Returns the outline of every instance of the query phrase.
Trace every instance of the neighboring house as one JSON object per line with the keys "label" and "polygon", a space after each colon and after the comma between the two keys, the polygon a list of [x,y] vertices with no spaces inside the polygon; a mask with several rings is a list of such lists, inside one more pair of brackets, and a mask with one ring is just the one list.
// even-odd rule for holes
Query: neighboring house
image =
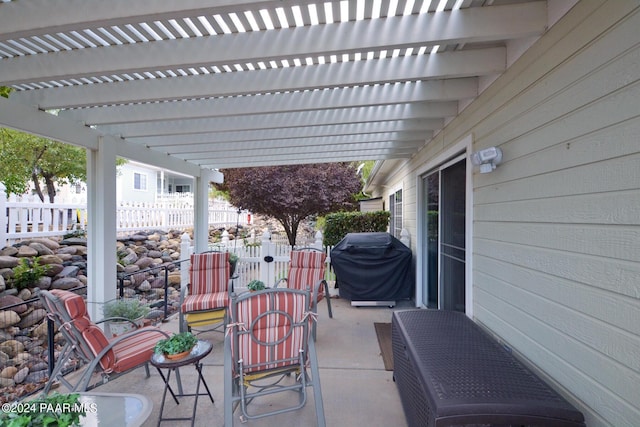
{"label": "neighboring house", "polygon": [[[116,181],[117,201],[122,202],[141,202],[152,203],[169,195],[183,195],[192,197],[193,185],[193,178],[173,173],[156,167],[133,161],[128,161],[118,168],[119,173]],[[65,185],[56,187],[56,201],[73,201],[86,202],[87,197],[87,187],[84,182]]]}
{"label": "neighboring house", "polygon": [[[368,193],[388,201],[395,218],[391,231],[405,228],[410,232],[417,268],[416,304],[420,306],[465,311],[567,394],[585,414],[589,426],[640,426],[640,115],[640,10],[636,1],[602,2],[581,1],[534,43],[412,159],[379,163],[367,186]],[[471,153],[494,146],[502,149],[503,160],[492,173],[482,173],[469,161]]]}
{"label": "neighboring house", "polygon": [[193,178],[169,172],[159,168],[132,161],[126,163],[119,167],[119,174],[117,178],[117,200],[121,202],[145,202],[152,203],[166,195],[175,193],[189,195],[193,192]]}

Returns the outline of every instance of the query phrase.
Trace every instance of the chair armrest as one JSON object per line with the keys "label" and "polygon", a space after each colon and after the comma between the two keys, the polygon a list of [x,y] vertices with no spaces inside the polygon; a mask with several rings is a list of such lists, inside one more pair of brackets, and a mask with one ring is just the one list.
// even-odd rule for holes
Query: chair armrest
{"label": "chair armrest", "polygon": [[184,299],[187,295],[188,289],[190,285],[190,283],[187,284],[181,288],[180,293],[180,304],[181,306],[184,301]]}
{"label": "chair armrest", "polygon": [[123,317],[112,317],[108,318],[104,318],[98,321],[94,322],[96,324],[105,323],[103,322],[112,321],[125,321],[130,323],[136,327],[137,328],[138,328],[138,324],[131,320]]}
{"label": "chair armrest", "polygon": [[274,284],[273,288],[278,288],[278,286],[283,282],[287,282],[288,284],[288,279],[286,278],[282,278],[280,279]]}

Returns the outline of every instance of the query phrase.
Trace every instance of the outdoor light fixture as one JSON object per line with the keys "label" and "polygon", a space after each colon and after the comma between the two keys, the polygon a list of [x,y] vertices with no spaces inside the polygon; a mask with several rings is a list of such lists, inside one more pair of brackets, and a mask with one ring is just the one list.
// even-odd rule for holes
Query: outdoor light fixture
{"label": "outdoor light fixture", "polygon": [[495,147],[490,147],[473,153],[470,157],[472,164],[480,167],[480,173],[487,173],[491,172],[495,169],[497,165],[501,163],[502,159],[502,149]]}

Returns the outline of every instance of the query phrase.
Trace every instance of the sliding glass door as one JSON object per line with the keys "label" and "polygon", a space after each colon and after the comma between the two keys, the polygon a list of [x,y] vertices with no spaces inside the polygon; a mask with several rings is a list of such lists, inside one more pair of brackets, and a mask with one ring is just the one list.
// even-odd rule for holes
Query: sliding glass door
{"label": "sliding glass door", "polygon": [[422,304],[429,308],[438,308],[465,312],[465,267],[466,179],[466,158],[461,156],[422,177],[423,199],[423,229],[426,235],[423,241],[423,275]]}

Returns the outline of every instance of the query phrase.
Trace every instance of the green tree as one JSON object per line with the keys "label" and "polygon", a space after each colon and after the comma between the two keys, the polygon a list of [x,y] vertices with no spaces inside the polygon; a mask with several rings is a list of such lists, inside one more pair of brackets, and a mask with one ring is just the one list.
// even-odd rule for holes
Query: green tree
{"label": "green tree", "polygon": [[314,215],[321,215],[342,210],[351,210],[355,208],[355,195],[361,191],[361,180],[354,167],[346,163],[330,163],[326,164],[294,165],[253,168],[224,169],[225,183],[216,187],[228,191],[230,202],[239,208],[248,209],[257,214],[269,216],[280,222],[285,230],[290,244],[294,245],[299,225],[305,219]]}
{"label": "green tree", "polygon": [[[33,183],[35,190],[41,201],[45,201],[45,192],[48,196],[49,202],[53,203],[56,192],[56,185],[62,185],[79,181],[86,181],[86,153],[85,149],[54,141],[22,132],[6,128],[0,128],[0,181],[5,185],[7,193],[21,194],[29,189],[29,181]],[[45,191],[41,188],[44,183]]]}

